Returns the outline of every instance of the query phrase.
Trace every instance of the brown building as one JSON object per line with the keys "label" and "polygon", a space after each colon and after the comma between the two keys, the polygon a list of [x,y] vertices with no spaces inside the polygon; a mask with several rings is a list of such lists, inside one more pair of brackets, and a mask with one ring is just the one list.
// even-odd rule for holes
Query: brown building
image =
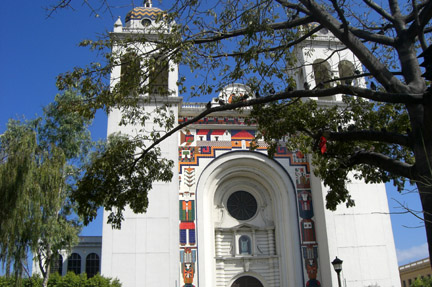
{"label": "brown building", "polygon": [[408,287],[418,278],[431,277],[432,273],[432,271],[429,258],[425,258],[411,263],[400,266],[399,269],[401,284],[402,287]]}

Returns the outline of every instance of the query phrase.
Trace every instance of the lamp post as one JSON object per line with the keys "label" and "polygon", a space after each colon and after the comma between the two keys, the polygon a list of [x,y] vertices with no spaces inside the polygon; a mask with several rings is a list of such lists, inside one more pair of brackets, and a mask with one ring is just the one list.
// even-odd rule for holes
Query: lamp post
{"label": "lamp post", "polygon": [[340,273],[342,270],[342,265],[343,261],[336,256],[336,258],[331,262],[333,266],[335,271],[336,271],[338,279],[338,287],[341,287]]}

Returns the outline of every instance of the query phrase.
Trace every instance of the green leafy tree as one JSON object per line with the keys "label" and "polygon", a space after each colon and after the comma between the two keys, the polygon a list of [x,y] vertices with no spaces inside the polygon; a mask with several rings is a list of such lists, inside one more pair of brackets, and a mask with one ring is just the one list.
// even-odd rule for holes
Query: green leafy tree
{"label": "green leafy tree", "polygon": [[74,203],[70,201],[70,193],[76,180],[80,175],[80,163],[84,161],[91,146],[91,140],[88,128],[90,121],[76,113],[60,114],[61,105],[67,105],[80,99],[76,93],[66,92],[62,95],[57,95],[55,101],[44,109],[44,117],[29,121],[10,120],[5,131],[0,138],[0,152],[1,156],[0,167],[0,259],[8,275],[12,270],[15,275],[15,280],[20,280],[27,265],[28,251],[32,252],[43,277],[43,286],[47,286],[47,282],[52,262],[60,249],[69,249],[77,242],[81,224],[78,217],[73,214],[75,207]]}
{"label": "green leafy tree", "polygon": [[417,278],[411,285],[411,287],[432,287],[432,279],[427,277],[423,277],[425,278]]}
{"label": "green leafy tree", "polygon": [[[417,55],[426,49],[430,41],[432,9],[432,1],[389,1],[382,4],[371,0],[356,1],[314,0],[266,0],[248,1],[238,0],[216,1],[210,5],[204,1],[178,0],[157,19],[164,24],[155,37],[147,37],[143,34],[128,38],[115,35],[103,41],[83,41],[83,45],[99,51],[116,45],[125,49],[106,50],[106,64],[94,63],[85,68],[77,68],[58,77],[58,85],[62,90],[76,84],[86,99],[85,104],[75,108],[82,113],[89,114],[98,109],[111,110],[118,107],[123,113],[123,124],[145,123],[150,117],[142,108],[143,94],[152,94],[149,72],[169,62],[187,67],[193,73],[180,75],[179,86],[180,95],[188,97],[211,95],[229,83],[240,82],[249,86],[255,96],[236,102],[206,109],[198,116],[184,124],[174,127],[171,116],[163,108],[158,119],[162,129],[123,141],[113,147],[129,153],[139,150],[132,160],[123,153],[121,159],[111,156],[110,148],[101,153],[96,162],[101,168],[120,164],[126,172],[120,172],[115,180],[90,169],[86,176],[86,185],[78,185],[79,202],[87,207],[81,213],[88,218],[93,217],[95,208],[100,205],[122,210],[126,204],[132,204],[133,211],[141,211],[147,203],[146,193],[151,187],[150,181],[158,179],[157,174],[165,173],[162,179],[167,181],[170,164],[155,167],[156,158],[160,156],[157,144],[168,136],[198,119],[215,112],[253,106],[252,117],[259,125],[262,139],[268,142],[270,154],[274,151],[279,137],[290,134],[289,147],[312,154],[314,171],[330,189],[327,198],[327,208],[334,209],[343,201],[349,206],[355,204],[346,187],[350,174],[367,182],[393,182],[400,191],[407,180],[417,186],[422,204],[430,255],[432,246],[432,110],[431,93],[422,75],[421,62]],[[311,38],[321,29],[328,29],[345,47],[335,53],[350,49],[362,63],[357,72],[336,79],[327,74],[317,75],[324,81],[313,90],[294,86],[293,75],[304,68],[296,59],[295,47]],[[113,66],[130,64],[137,73],[125,73],[120,83],[111,88],[105,84]],[[344,94],[343,101],[334,107],[324,107],[309,98],[323,98]],[[147,53],[136,51],[134,44],[153,42],[153,53],[159,54],[158,63]],[[106,195],[103,199],[93,193],[92,179],[98,179]],[[370,88],[350,85],[357,78],[367,78]],[[137,189],[125,196],[116,189],[122,186],[133,186]],[[112,221],[121,222],[121,213],[113,214]],[[92,206],[86,205],[84,199],[93,199]],[[198,77],[192,84],[186,76]],[[326,150],[319,147],[326,140]],[[171,27],[167,34],[166,25]],[[133,184],[141,181],[146,184]]]}

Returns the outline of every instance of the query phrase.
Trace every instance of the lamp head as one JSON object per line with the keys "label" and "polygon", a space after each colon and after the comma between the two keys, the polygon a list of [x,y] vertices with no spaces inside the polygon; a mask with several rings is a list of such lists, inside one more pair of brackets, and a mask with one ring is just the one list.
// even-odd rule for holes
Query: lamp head
{"label": "lamp head", "polygon": [[336,257],[332,262],[332,266],[333,264],[334,270],[338,273],[340,273],[342,269],[342,265],[343,261],[336,256]]}

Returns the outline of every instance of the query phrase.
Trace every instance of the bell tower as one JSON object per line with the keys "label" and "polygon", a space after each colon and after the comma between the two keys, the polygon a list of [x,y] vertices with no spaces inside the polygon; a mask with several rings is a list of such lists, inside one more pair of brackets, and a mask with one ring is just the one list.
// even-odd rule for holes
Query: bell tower
{"label": "bell tower", "polygon": [[[167,95],[171,97],[176,97],[178,93],[178,89],[176,83],[178,79],[178,66],[171,61],[167,56],[161,53],[157,43],[164,40],[162,38],[170,33],[170,24],[164,21],[164,11],[158,8],[152,6],[151,0],[146,0],[143,7],[135,7],[126,15],[124,27],[119,17],[114,26],[114,31],[111,36],[115,43],[112,53],[117,60],[111,74],[111,87],[115,88],[122,78],[127,79],[128,84],[137,84],[141,87],[140,91],[143,96]],[[124,77],[129,75],[130,72],[135,77]],[[131,80],[136,82],[129,83]]]}
{"label": "bell tower", "polygon": [[[135,7],[126,15],[124,25],[120,18],[114,23],[114,30],[111,34],[114,43],[112,53],[116,59],[111,74],[110,86],[114,94],[120,93],[132,93],[139,98],[140,108],[149,115],[143,126],[139,124],[120,125],[123,114],[120,109],[113,109],[108,116],[108,135],[114,133],[121,133],[132,137],[144,132],[162,129],[153,121],[157,114],[155,110],[164,106],[177,123],[178,117],[178,111],[181,100],[176,83],[178,78],[178,66],[165,55],[159,52],[157,44],[170,31],[169,24],[163,18],[164,12],[160,9],[152,6],[151,1],[147,0],[142,7]],[[173,168],[173,181],[166,183],[153,182],[153,188],[148,192],[149,205],[146,213],[136,214],[127,208],[124,212],[124,220],[120,230],[113,229],[107,222],[108,211],[104,213],[101,273],[109,277],[118,278],[124,286],[178,286],[179,275],[179,254],[178,245],[179,239],[178,224],[179,220],[178,207],[178,170]],[[162,142],[159,146],[163,152],[163,157],[174,161],[174,166],[178,166],[178,147],[177,134]]]}
{"label": "bell tower", "polygon": [[[360,77],[356,78],[357,75],[361,74],[362,68],[361,63],[353,53],[348,49],[326,28],[323,28],[306,40],[299,43],[296,47],[297,66],[300,67],[298,74],[295,75],[297,89],[313,89],[328,88],[338,84],[351,85],[365,87],[365,79]],[[341,101],[341,95],[337,95],[321,98],[318,100],[325,101]]]}

